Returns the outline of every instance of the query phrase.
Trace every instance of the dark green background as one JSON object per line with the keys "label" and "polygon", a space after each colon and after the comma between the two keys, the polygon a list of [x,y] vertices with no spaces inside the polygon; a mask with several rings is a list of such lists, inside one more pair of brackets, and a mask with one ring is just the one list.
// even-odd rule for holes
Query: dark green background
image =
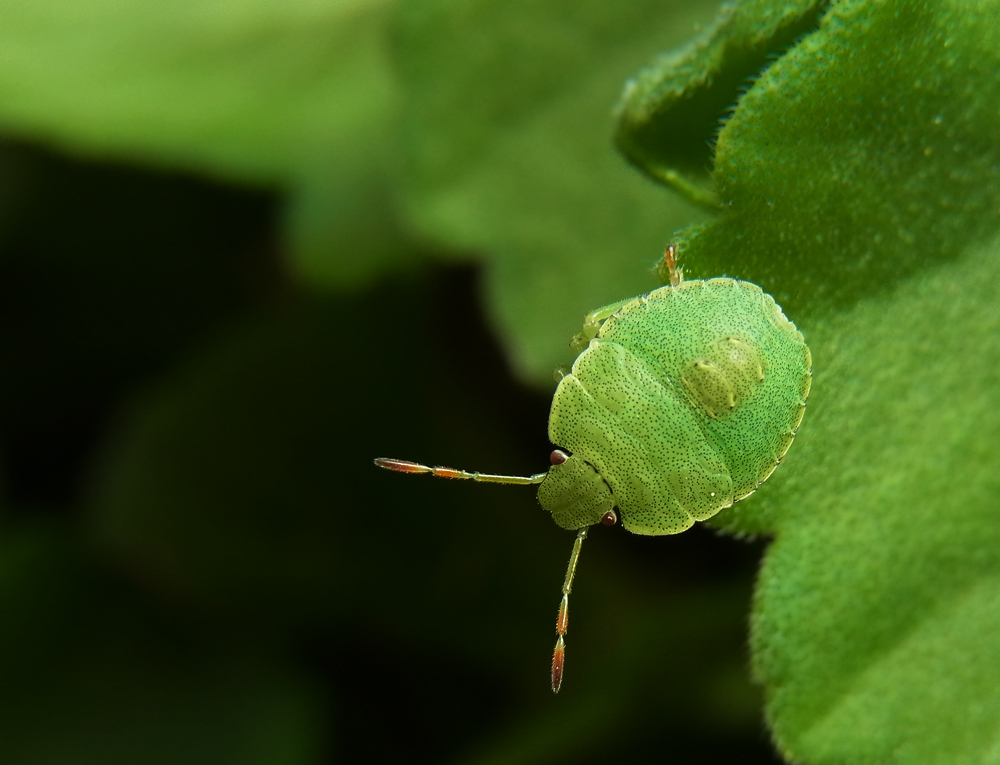
{"label": "dark green background", "polygon": [[0,758],[6,763],[612,762],[667,756],[687,762],[772,762],[756,691],[747,680],[746,609],[760,549],[699,528],[675,538],[643,538],[599,527],[585,547],[574,597],[565,689],[553,698],[547,676],[559,587],[573,535],[554,527],[527,488],[475,486],[392,475],[376,469],[370,459],[383,454],[521,474],[545,468],[548,393],[516,384],[481,313],[481,273],[476,267],[435,265],[342,295],[303,287],[287,272],[276,232],[276,197],[187,177],[77,160],[8,141],[0,154],[4,178],[0,240],[0,407],[4,489],[0,566]]}

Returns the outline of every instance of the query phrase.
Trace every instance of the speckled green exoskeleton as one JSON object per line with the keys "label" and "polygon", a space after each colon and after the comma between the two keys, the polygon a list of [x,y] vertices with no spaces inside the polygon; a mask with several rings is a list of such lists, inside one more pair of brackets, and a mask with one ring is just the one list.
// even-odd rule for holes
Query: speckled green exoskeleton
{"label": "speckled green exoskeleton", "polygon": [[383,468],[494,483],[539,484],[538,499],[560,527],[578,531],[569,563],[557,619],[557,639],[552,668],[552,688],[558,693],[562,678],[568,615],[568,600],[582,543],[592,524],[614,525],[619,515],[626,530],[645,535],[677,534],[750,495],[770,476],[790,446],[803,417],[811,381],[811,356],[802,336],[771,297],[754,284],[729,278],[683,281],[670,246],[665,257],[672,283],[648,294],[600,309],[586,317],[583,331],[573,339],[579,352],[570,373],[561,378],[553,398],[548,427],[550,441],[561,448],[551,452],[549,471],[526,477],[491,475],[388,459],[375,460]]}

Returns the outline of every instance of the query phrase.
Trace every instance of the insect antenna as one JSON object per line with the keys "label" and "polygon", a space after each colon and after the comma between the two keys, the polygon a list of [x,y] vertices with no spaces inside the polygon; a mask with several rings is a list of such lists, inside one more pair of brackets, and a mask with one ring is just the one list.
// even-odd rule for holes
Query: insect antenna
{"label": "insect antenna", "polygon": [[388,470],[404,473],[425,473],[440,477],[452,479],[464,479],[482,482],[521,485],[540,484],[548,473],[541,473],[528,476],[518,476],[498,475],[458,470],[446,467],[432,467],[412,462],[388,458],[376,458],[374,461],[375,465]]}
{"label": "insect antenna", "polygon": [[569,599],[582,545],[588,534],[588,527],[584,527],[579,530],[573,546],[562,590],[563,596],[557,613],[556,630],[558,635],[553,655],[551,674],[552,689],[554,693],[559,693],[562,681],[565,657],[565,642],[564,638],[568,629],[568,609]]}

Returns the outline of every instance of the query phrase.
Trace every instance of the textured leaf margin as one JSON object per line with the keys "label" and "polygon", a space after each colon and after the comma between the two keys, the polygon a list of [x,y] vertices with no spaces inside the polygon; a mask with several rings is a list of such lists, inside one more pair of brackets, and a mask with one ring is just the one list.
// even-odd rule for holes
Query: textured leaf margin
{"label": "textured leaf margin", "polygon": [[835,4],[814,31],[777,59],[744,94],[718,136],[713,180],[724,210],[720,219],[682,235],[682,261],[689,275],[729,274],[754,280],[773,293],[806,335],[813,351],[815,378],[808,413],[785,463],[758,495],[718,516],[719,524],[735,532],[775,534],[760,577],[753,614],[754,667],[766,687],[768,717],[780,749],[792,761],[810,763],[993,762],[1000,750],[1000,664],[997,646],[997,456],[1000,426],[992,401],[1000,360],[995,292],[1000,251],[992,238],[1000,227],[1000,56],[991,41],[1000,25],[1000,7],[994,3],[895,3],[852,0]]}

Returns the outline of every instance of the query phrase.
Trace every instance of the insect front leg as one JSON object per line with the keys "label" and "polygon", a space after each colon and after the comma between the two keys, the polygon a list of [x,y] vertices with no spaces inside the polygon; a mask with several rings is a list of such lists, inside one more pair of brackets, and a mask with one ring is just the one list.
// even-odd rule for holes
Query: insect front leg
{"label": "insect front leg", "polygon": [[635,298],[629,298],[603,307],[590,313],[585,316],[582,330],[573,337],[570,343],[571,349],[575,352],[582,352],[593,338],[597,335],[603,322]]}

